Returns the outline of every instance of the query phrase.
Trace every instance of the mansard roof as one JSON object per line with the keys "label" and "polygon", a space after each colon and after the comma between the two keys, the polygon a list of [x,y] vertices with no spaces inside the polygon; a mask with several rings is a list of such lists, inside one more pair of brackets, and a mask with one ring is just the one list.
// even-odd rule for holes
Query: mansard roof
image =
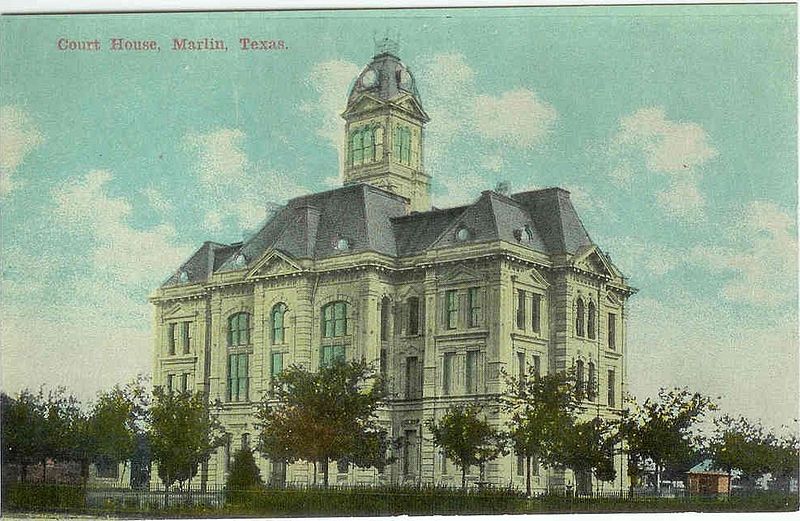
{"label": "mansard roof", "polygon": [[471,205],[407,214],[408,202],[405,198],[368,184],[354,184],[328,191],[295,198],[279,209],[254,235],[244,242],[227,245],[207,241],[166,281],[165,285],[207,281],[212,273],[243,269],[257,263],[269,250],[277,250],[295,259],[318,260],[346,254],[369,251],[396,258],[422,253],[426,250],[454,248],[466,242],[458,236],[460,230],[467,229],[468,242],[506,241],[546,254],[576,254],[593,244],[570,201],[568,191],[558,188],[529,191],[507,196],[487,190]]}

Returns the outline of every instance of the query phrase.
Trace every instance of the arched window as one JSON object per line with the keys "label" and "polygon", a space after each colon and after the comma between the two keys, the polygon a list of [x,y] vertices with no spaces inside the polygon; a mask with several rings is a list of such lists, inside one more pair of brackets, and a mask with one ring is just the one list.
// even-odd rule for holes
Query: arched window
{"label": "arched window", "polygon": [[284,303],[278,303],[273,306],[271,314],[272,328],[272,344],[281,344],[285,343],[286,337],[286,313],[288,309],[287,305]]}
{"label": "arched window", "polygon": [[227,340],[229,346],[239,346],[248,345],[250,340],[249,336],[250,330],[250,314],[246,312],[240,312],[232,315],[228,318]]}
{"label": "arched window", "polygon": [[385,341],[389,339],[389,330],[390,310],[391,302],[388,297],[384,297],[381,302],[380,311],[380,340]]}
{"label": "arched window", "polygon": [[587,396],[589,401],[594,401],[596,396],[596,375],[595,366],[593,362],[588,362],[588,373]]}
{"label": "arched window", "polygon": [[587,329],[587,334],[588,338],[592,339],[596,339],[596,307],[593,301],[590,300],[588,304]]}
{"label": "arched window", "polygon": [[575,330],[577,336],[584,336],[584,322],[585,308],[584,304],[583,299],[579,297],[576,304]]}
{"label": "arched window", "polygon": [[377,131],[377,127],[371,126],[366,126],[351,131],[349,142],[350,154],[350,165],[356,165],[366,163],[374,162],[376,159]]}
{"label": "arched window", "polygon": [[393,145],[395,161],[400,163],[407,164],[411,164],[411,130],[405,126],[397,126],[394,128],[393,139]]}
{"label": "arched window", "polygon": [[585,382],[584,365],[583,361],[579,360],[576,363],[576,376],[577,392],[579,397],[582,398],[584,394],[585,388]]}
{"label": "arched window", "polygon": [[347,335],[348,331],[347,316],[348,318],[348,304],[342,300],[325,305],[322,309],[322,337],[327,338],[339,337]]}

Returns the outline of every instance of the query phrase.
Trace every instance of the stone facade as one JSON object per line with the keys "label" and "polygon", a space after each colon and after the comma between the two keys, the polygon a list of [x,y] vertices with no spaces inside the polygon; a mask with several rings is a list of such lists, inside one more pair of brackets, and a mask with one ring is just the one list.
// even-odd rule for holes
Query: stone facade
{"label": "stone facade", "polygon": [[[388,376],[393,396],[380,415],[392,437],[401,441],[396,462],[383,471],[331,465],[331,483],[423,483],[460,484],[460,470],[440,456],[424,426],[426,420],[440,417],[454,404],[489,401],[505,391],[503,375],[577,369],[591,390],[584,405],[585,415],[617,416],[627,383],[625,369],[625,301],[634,291],[585,231],[564,190],[556,188],[510,195],[485,191],[471,205],[443,210],[430,208],[429,181],[422,164],[425,115],[410,71],[394,55],[382,54],[375,57],[356,80],[343,115],[347,131],[344,188],[290,200],[250,240],[229,245],[206,242],[152,297],[155,308],[154,385],[203,391],[211,401],[223,402],[221,421],[231,435],[229,445],[220,449],[202,470],[201,480],[223,484],[232,452],[256,438],[253,408],[270,388],[272,375],[293,363],[316,369],[332,356],[371,361]],[[499,486],[524,486],[524,475],[513,454],[489,463],[482,478],[472,469],[469,481],[486,480]],[[280,465],[258,458],[264,476],[272,482],[313,482],[312,464]],[[534,474],[532,486],[538,490],[569,485],[590,486],[569,473],[541,468]],[[624,457],[617,456],[618,480],[605,488],[627,487]],[[505,424],[500,412],[487,406],[487,418],[499,426]]]}

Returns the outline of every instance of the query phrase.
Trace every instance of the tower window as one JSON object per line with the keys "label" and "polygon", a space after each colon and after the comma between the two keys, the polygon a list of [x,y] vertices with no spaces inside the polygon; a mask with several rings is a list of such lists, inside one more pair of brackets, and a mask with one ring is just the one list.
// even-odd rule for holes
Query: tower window
{"label": "tower window", "polygon": [[371,126],[365,126],[352,131],[348,142],[349,146],[349,156],[351,166],[366,163],[370,163],[375,161],[377,156],[376,152],[377,146],[377,127]]}
{"label": "tower window", "polygon": [[397,162],[410,165],[411,161],[411,131],[408,127],[399,125],[394,128],[393,139],[393,147],[395,159]]}
{"label": "tower window", "polygon": [[584,363],[580,359],[576,363],[576,370],[577,390],[578,396],[582,399],[584,395],[585,385]]}

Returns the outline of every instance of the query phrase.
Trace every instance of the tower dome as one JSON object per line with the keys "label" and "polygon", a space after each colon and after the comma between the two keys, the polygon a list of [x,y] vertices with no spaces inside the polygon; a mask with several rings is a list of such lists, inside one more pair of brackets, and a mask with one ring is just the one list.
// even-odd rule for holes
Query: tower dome
{"label": "tower dome", "polygon": [[414,97],[417,103],[421,105],[415,79],[408,67],[396,56],[389,52],[383,52],[374,56],[371,61],[361,72],[357,77],[349,94],[347,104],[348,109],[362,94],[368,94],[384,101],[389,101],[405,94],[409,94]]}

